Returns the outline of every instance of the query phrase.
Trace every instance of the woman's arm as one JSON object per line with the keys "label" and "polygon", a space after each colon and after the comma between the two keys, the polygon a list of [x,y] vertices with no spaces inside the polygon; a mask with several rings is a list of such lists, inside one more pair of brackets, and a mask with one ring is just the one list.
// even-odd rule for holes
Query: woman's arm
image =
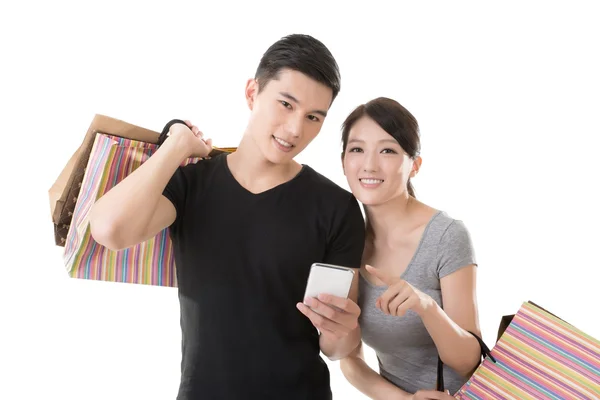
{"label": "woman's arm", "polygon": [[392,400],[406,400],[411,399],[411,395],[392,384],[382,377],[375,371],[369,367],[364,358],[361,342],[357,348],[347,357],[340,361],[340,365],[342,372],[348,381],[362,393],[372,399],[377,400],[381,399]]}
{"label": "woman's arm", "polygon": [[431,301],[421,314],[422,321],[437,347],[441,360],[447,365],[463,376],[469,376],[479,364],[481,350],[478,342],[469,331],[481,336],[479,324],[476,294],[476,265],[471,265],[460,269],[441,279],[441,287],[443,302],[443,310],[436,302]]}
{"label": "woman's arm", "polygon": [[463,376],[469,376],[478,364],[481,352],[479,342],[468,330],[480,336],[475,295],[476,265],[471,265],[463,267],[441,278],[441,284],[444,310],[428,295],[415,288],[407,282],[395,276],[390,276],[376,268],[366,265],[367,271],[376,276],[390,287],[376,300],[376,306],[388,315],[403,317],[409,309],[419,315],[436,346],[441,359],[447,365]]}

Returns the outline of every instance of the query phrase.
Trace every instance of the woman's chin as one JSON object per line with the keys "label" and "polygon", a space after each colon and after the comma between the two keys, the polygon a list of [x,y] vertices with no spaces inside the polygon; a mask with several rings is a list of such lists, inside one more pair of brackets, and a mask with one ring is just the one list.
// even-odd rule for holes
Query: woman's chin
{"label": "woman's chin", "polygon": [[359,194],[355,193],[355,196],[359,202],[365,206],[373,207],[382,204],[382,200],[380,196],[366,195],[358,193]]}

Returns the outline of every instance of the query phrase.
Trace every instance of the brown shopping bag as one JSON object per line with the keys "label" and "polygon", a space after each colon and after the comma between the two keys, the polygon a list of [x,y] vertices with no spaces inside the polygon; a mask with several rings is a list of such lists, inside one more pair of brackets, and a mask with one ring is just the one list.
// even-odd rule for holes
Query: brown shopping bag
{"label": "brown shopping bag", "polygon": [[[55,244],[64,247],[66,239],[81,186],[96,134],[101,133],[127,139],[154,144],[159,142],[160,133],[155,131],[134,125],[121,120],[102,115],[96,114],[90,125],[82,143],[69,160],[56,180],[49,190],[50,209],[54,228]],[[216,147],[210,155],[211,157],[224,151],[232,151],[233,148],[218,149]]]}

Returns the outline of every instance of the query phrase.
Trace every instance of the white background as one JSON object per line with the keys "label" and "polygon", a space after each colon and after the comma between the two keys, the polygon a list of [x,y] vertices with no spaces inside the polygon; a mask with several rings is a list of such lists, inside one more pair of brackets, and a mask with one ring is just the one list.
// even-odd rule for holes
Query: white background
{"label": "white background", "polygon": [[[479,263],[479,301],[484,339],[492,346],[501,315],[515,313],[523,301],[532,300],[600,339],[598,311],[599,181],[597,164],[600,98],[599,23],[591,2],[451,2],[371,2],[310,2],[181,3],[119,2],[3,2],[0,8],[1,162],[3,204],[0,289],[0,399],[174,399],[179,381],[180,342],[178,302],[175,289],[70,280],[63,269],[61,248],[54,246],[47,191],[74,150],[78,147],[95,113],[101,113],[158,131],[171,118],[190,118],[219,146],[237,146],[248,116],[243,90],[267,47],[282,36],[296,32],[312,34],[324,42],[339,60],[343,88],[317,140],[298,158],[347,188],[339,161],[341,121],[355,106],[378,96],[390,96],[405,105],[420,120],[424,165],[415,182],[418,198],[463,220],[472,233]],[[335,399],[363,399],[343,377],[336,362],[330,364]],[[377,365],[372,352],[368,362]]]}

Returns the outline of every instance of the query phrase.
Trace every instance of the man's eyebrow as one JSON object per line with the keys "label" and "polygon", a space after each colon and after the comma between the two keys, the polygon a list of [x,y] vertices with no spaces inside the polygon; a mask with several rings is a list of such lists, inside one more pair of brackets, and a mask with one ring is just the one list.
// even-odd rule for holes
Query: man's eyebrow
{"label": "man's eyebrow", "polygon": [[[289,93],[285,92],[279,92],[280,95],[290,100],[299,105],[301,104],[299,100],[295,97]],[[327,115],[327,111],[321,110],[314,110],[309,113],[311,113],[318,114],[325,118]]]}

